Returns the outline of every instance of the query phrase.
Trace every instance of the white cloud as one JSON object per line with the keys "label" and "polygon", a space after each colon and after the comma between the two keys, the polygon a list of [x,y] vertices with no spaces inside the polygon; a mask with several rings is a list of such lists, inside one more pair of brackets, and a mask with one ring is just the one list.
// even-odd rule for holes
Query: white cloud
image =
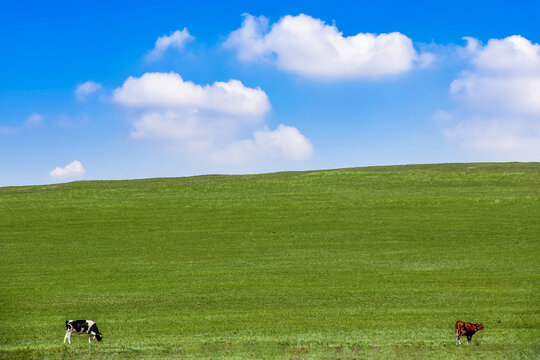
{"label": "white cloud", "polygon": [[25,122],[24,127],[28,128],[32,128],[41,125],[43,121],[43,116],[37,113],[31,113],[27,118]]}
{"label": "white cloud", "polygon": [[487,74],[471,73],[464,76],[452,82],[450,88],[450,94],[454,95],[458,100],[473,109],[483,113],[504,114],[535,115],[540,115],[540,76],[532,74],[528,75],[491,73]]}
{"label": "white cloud", "polygon": [[160,59],[166,51],[170,48],[174,48],[178,50],[182,50],[187,42],[195,39],[188,32],[187,28],[185,28],[181,31],[177,30],[168,36],[166,35],[160,37],[156,40],[154,48],[150,52],[147,56],[147,60],[151,61]]}
{"label": "white cloud", "polygon": [[[540,45],[532,43],[528,40],[520,36],[513,36],[503,39],[491,39],[485,47],[476,44],[471,51],[471,61],[474,66],[474,71],[463,73],[461,77],[451,82],[450,93],[469,106],[481,111],[498,113],[502,112],[514,114],[518,113],[523,114],[540,115]],[[468,40],[468,49],[474,40]]]}
{"label": "white cloud", "polygon": [[78,100],[82,101],[86,101],[87,97],[103,88],[102,87],[102,85],[96,82],[90,80],[84,83],[77,85],[76,89],[75,90],[75,94]]}
{"label": "white cloud", "polygon": [[148,111],[143,113],[133,124],[133,129],[131,134],[133,138],[142,139],[176,139],[180,140],[192,138],[199,136],[204,136],[206,132],[203,125],[195,113],[191,115],[186,112],[176,112],[169,109],[164,111]]}
{"label": "white cloud", "polygon": [[451,114],[457,124],[446,128],[444,132],[446,137],[464,147],[498,155],[506,159],[523,160],[540,160],[540,46],[520,36],[512,36],[502,39],[491,39],[484,47],[476,39],[466,38],[468,43],[462,54],[469,54],[472,70],[462,73],[460,77],[451,83],[449,91],[461,107]]}
{"label": "white cloud", "polygon": [[245,61],[265,60],[274,63],[282,70],[313,78],[326,79],[353,78],[379,78],[398,74],[410,70],[417,61],[424,66],[433,61],[433,56],[429,54],[418,55],[410,38],[398,32],[378,34],[364,33],[346,37],[333,25],[327,25],[322,21],[303,14],[296,16],[288,15],[282,18],[268,30],[268,20],[262,16],[256,17],[246,14],[241,28],[232,32],[223,46],[237,50],[238,59]]}
{"label": "white cloud", "polygon": [[528,39],[518,35],[514,35],[503,39],[493,39],[489,40],[487,45],[476,53],[472,60],[476,67],[484,72],[491,73],[513,75],[519,74],[530,75],[540,75],[540,45],[531,43]]}
{"label": "white cloud", "polygon": [[443,131],[446,138],[457,143],[462,147],[468,149],[473,149],[488,154],[492,154],[501,160],[540,161],[540,123],[516,118],[492,118],[473,117],[460,122],[456,125]]}
{"label": "white cloud", "polygon": [[42,125],[43,121],[43,116],[37,113],[31,113],[26,119],[22,125],[16,126],[0,126],[0,135],[7,135],[29,130],[33,129]]}
{"label": "white cloud", "polygon": [[148,107],[202,110],[234,115],[260,116],[269,111],[270,105],[266,93],[259,88],[247,88],[239,80],[230,80],[226,82],[216,82],[211,85],[200,86],[190,81],[184,81],[178,73],[146,73],[139,78],[130,77],[126,80],[121,88],[116,89],[113,93],[114,100],[123,105],[133,107]]}
{"label": "white cloud", "polygon": [[304,136],[297,129],[293,127],[280,124],[276,130],[272,131],[267,128],[254,132],[254,139],[248,139],[235,142],[231,144],[226,148],[212,154],[211,160],[218,163],[240,164],[249,163],[262,160],[270,160],[283,158],[297,161],[309,159],[313,152],[313,147],[310,141]]}
{"label": "white cloud", "polygon": [[478,51],[481,47],[481,43],[479,40],[472,37],[463,37],[462,39],[466,41],[466,45],[464,47],[460,47],[460,46],[455,47],[457,54],[460,58],[466,58],[478,52]]}
{"label": "white cloud", "polygon": [[52,177],[60,178],[67,177],[80,177],[85,174],[85,170],[82,165],[79,161],[75,160],[63,168],[59,167],[57,167],[52,171],[48,174]]}
{"label": "white cloud", "polygon": [[[131,110],[132,138],[149,140],[181,152],[186,156],[193,157],[209,163],[238,165],[269,158],[295,161],[307,159],[312,154],[312,144],[296,128],[282,125],[272,132],[264,124],[264,117],[272,108],[265,92],[259,88],[249,88],[236,79],[225,82],[215,82],[210,85],[199,85],[189,81],[184,81],[178,73],[147,73],[138,78],[129,77],[122,86],[113,92],[113,100]],[[244,139],[251,132],[252,138]]]}

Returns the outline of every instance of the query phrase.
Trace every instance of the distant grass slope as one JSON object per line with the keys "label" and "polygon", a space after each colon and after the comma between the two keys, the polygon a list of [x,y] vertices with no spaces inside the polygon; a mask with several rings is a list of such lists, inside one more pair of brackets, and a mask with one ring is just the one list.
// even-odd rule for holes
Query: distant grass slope
{"label": "distant grass slope", "polygon": [[[504,164],[457,164],[380,167],[243,176],[211,176],[123,181],[87,181],[56,185],[0,188],[0,358],[63,358],[106,359],[116,355],[125,358],[247,359],[386,359],[390,358],[481,359],[532,359],[540,356],[540,163],[512,163]],[[65,319],[94,319],[104,334],[104,342],[88,344],[88,338],[74,335],[72,345],[63,345]],[[484,322],[485,329],[474,336],[472,345],[455,346],[454,321]]]}

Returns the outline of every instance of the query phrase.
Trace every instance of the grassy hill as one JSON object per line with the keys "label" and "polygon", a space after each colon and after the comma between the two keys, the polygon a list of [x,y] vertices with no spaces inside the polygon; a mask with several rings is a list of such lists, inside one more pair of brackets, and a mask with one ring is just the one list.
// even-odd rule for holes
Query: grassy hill
{"label": "grassy hill", "polygon": [[[86,181],[55,185],[0,188],[0,358],[119,358],[256,359],[358,359],[419,358],[529,359],[540,358],[540,163],[511,163],[505,164],[453,164],[381,167],[241,176],[210,176],[122,181]],[[94,319],[104,334],[104,342],[90,344],[85,336],[73,336],[73,345],[63,345],[65,319]],[[472,345],[455,346],[454,323],[458,320],[484,323],[485,328],[474,336]]]}

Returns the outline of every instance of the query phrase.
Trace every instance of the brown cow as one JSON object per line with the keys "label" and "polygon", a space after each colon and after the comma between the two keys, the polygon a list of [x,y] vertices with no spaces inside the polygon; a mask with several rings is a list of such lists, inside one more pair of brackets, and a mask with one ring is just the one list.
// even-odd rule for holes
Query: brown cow
{"label": "brown cow", "polygon": [[461,344],[460,339],[462,335],[466,335],[468,342],[469,343],[470,343],[473,335],[478,331],[484,329],[484,326],[480,323],[473,324],[471,323],[465,323],[461,321],[457,321],[455,325],[457,340],[456,339],[456,344]]}

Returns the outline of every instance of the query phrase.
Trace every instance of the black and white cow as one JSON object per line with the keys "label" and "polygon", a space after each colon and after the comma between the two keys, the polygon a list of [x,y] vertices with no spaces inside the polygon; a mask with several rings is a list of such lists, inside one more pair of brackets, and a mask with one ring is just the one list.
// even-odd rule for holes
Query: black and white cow
{"label": "black and white cow", "polygon": [[67,340],[71,345],[71,337],[72,333],[81,334],[89,334],[89,341],[90,343],[94,337],[98,342],[102,341],[102,335],[99,331],[96,324],[93,320],[70,320],[65,322],[66,328],[66,334],[64,340],[65,344]]}

